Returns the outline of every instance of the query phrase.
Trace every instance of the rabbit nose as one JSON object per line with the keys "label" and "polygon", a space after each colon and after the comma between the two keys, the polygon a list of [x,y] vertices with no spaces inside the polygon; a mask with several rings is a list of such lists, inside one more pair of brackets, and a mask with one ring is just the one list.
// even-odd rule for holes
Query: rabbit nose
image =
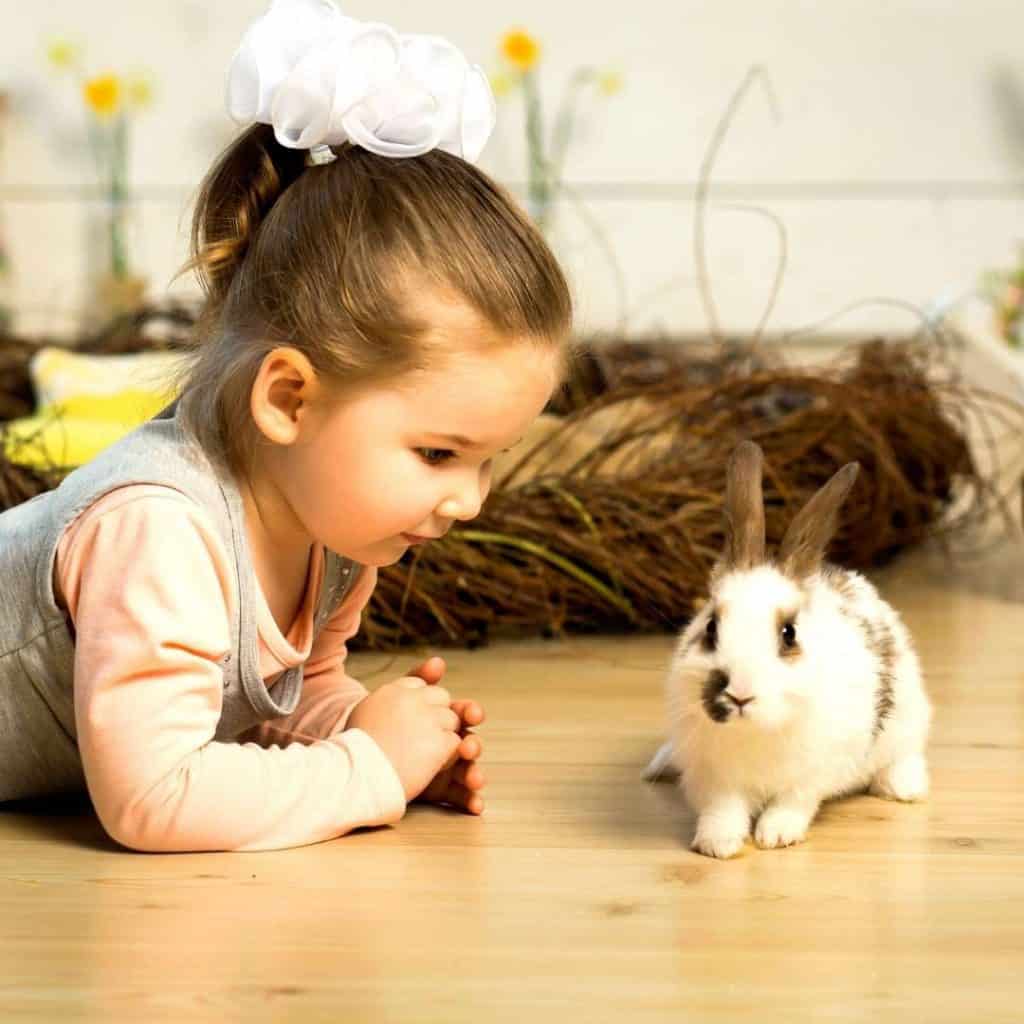
{"label": "rabbit nose", "polygon": [[753,696],[746,698],[740,698],[727,691],[724,693],[737,707],[742,709],[743,707],[751,702],[755,699]]}

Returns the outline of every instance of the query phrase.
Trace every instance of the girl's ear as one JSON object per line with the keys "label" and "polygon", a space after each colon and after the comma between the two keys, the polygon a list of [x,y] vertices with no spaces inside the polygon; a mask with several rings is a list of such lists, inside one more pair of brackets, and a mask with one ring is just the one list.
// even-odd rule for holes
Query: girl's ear
{"label": "girl's ear", "polygon": [[296,349],[289,347],[279,347],[268,353],[262,361],[252,388],[250,403],[252,416],[262,434],[269,440],[277,444],[288,445],[294,443],[299,436],[301,419],[310,406],[319,388],[316,372],[307,357]]}
{"label": "girl's ear", "polygon": [[817,571],[821,566],[828,545],[837,531],[839,510],[856,480],[859,470],[858,463],[849,463],[839,470],[810,500],[792,521],[784,537],[779,550],[779,559],[783,572],[796,579],[803,579]]}
{"label": "girl's ear", "polygon": [[765,523],[762,490],[763,454],[759,446],[750,440],[739,443],[730,458],[727,470],[724,510],[726,522],[726,543],[721,570],[751,569],[765,561]]}

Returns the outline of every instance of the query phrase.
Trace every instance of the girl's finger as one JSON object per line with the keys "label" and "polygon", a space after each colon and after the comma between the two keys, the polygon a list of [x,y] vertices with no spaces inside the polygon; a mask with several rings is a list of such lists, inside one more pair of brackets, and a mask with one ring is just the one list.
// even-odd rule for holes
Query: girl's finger
{"label": "girl's finger", "polygon": [[454,733],[458,732],[460,724],[459,718],[450,708],[444,707],[440,707],[434,710],[441,728]]}
{"label": "girl's finger", "polygon": [[410,670],[409,675],[421,677],[429,686],[439,683],[446,670],[446,664],[443,658],[439,656],[432,656],[416,667]]}
{"label": "girl's finger", "polygon": [[427,686],[424,696],[429,704],[450,708],[451,702],[451,694],[443,687],[436,684]]}
{"label": "girl's finger", "polygon": [[452,702],[452,708],[459,714],[466,726],[470,727],[474,727],[481,724],[485,719],[484,709],[476,700],[457,700]]}
{"label": "girl's finger", "polygon": [[414,689],[422,688],[427,685],[423,679],[415,676],[405,676],[396,680],[396,684],[405,688]]}
{"label": "girl's finger", "polygon": [[473,815],[480,815],[484,808],[484,802],[480,794],[470,790],[460,784],[451,783],[443,801],[463,809]]}
{"label": "girl's finger", "polygon": [[458,761],[452,772],[452,778],[454,782],[464,786],[471,791],[476,791],[484,788],[486,781],[483,771],[476,762]]}
{"label": "girl's finger", "polygon": [[459,757],[467,761],[473,761],[478,759],[482,756],[483,747],[482,742],[476,734],[469,733],[465,735],[458,749]]}

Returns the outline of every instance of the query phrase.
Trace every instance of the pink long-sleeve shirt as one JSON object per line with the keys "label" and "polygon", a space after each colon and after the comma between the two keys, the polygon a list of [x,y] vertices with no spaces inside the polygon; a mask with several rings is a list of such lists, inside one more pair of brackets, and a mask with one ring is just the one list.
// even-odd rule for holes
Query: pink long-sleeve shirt
{"label": "pink long-sleeve shirt", "polygon": [[369,734],[346,725],[350,712],[368,691],[345,673],[346,641],[354,635],[376,581],[376,570],[369,566],[313,643],[313,619],[324,566],[323,547],[313,547],[305,595],[291,628],[282,635],[261,592],[256,602],[260,670],[268,685],[285,670],[305,661],[302,701],[291,715],[262,724],[231,743],[214,740],[224,688],[218,659],[231,648],[229,621],[236,605],[228,553],[203,509],[180,492],[159,485],[130,485],[107,494],[76,518],[60,540],[55,566],[55,589],[75,628],[74,699],[78,743],[89,793],[104,828],[123,845],[147,851],[254,850],[296,846],[336,837],[356,827],[394,823],[405,813],[404,791],[393,766]]}

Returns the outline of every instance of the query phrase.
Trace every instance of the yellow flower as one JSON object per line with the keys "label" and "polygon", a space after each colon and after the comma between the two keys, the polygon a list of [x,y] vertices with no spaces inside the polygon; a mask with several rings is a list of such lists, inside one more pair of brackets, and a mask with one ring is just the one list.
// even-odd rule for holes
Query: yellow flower
{"label": "yellow flower", "polygon": [[539,43],[525,31],[518,30],[507,33],[502,40],[501,49],[504,57],[521,71],[528,71],[537,63],[540,53]]}
{"label": "yellow flower", "polygon": [[508,95],[514,87],[515,83],[514,79],[508,74],[501,72],[496,72],[489,75],[490,84],[495,97],[502,98]]}
{"label": "yellow flower", "polygon": [[84,98],[88,106],[99,116],[110,116],[118,112],[121,102],[122,84],[115,74],[105,74],[93,78],[85,82],[83,89]]}
{"label": "yellow flower", "polygon": [[142,74],[134,76],[127,80],[126,85],[127,103],[133,107],[140,109],[151,106],[154,96],[154,89],[152,79]]}
{"label": "yellow flower", "polygon": [[621,91],[624,84],[624,80],[622,74],[615,70],[608,70],[601,73],[598,78],[597,83],[599,90],[607,96],[611,96]]}
{"label": "yellow flower", "polygon": [[53,39],[47,47],[47,59],[55,69],[62,71],[72,68],[77,64],[80,55],[79,48],[69,40],[63,39]]}

